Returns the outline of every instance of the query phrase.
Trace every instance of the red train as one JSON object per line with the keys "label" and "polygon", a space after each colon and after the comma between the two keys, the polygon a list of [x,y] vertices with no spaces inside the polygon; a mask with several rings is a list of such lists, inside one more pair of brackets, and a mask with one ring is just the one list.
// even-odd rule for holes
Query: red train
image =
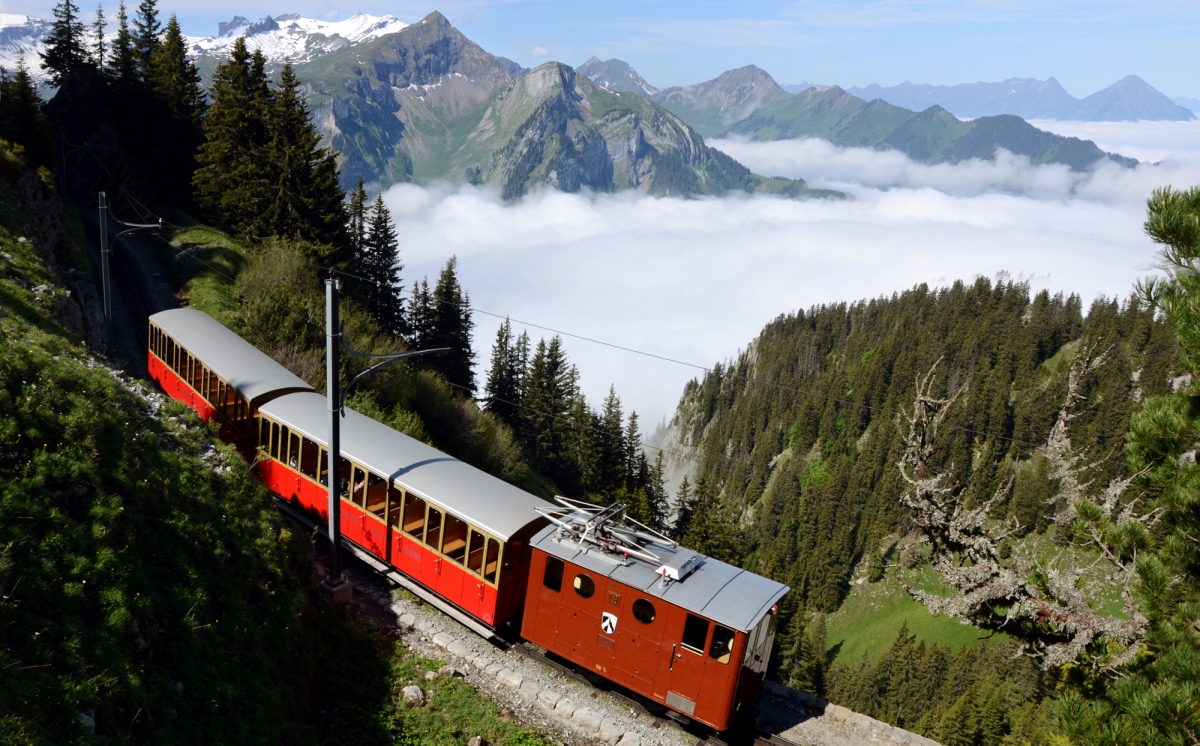
{"label": "red train", "polygon": [[[343,539],[441,608],[482,634],[512,624],[524,639],[717,730],[726,730],[760,690],[775,632],[775,605],[788,589],[783,585],[694,552],[623,518],[623,507],[600,508],[560,498],[559,508],[348,408],[341,427],[340,504]],[[282,501],[324,523],[328,510],[327,401],[303,381],[203,312],[191,308],[156,313],[150,320],[148,372],[169,395],[191,406],[203,419],[218,422],[221,436],[255,461],[256,474]]]}

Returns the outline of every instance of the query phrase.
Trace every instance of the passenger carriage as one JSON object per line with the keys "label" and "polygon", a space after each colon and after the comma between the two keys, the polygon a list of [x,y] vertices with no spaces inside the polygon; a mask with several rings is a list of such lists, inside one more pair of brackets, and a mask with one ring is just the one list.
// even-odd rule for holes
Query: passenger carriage
{"label": "passenger carriage", "polygon": [[559,497],[565,508],[547,512],[553,522],[533,538],[533,555],[521,636],[564,658],[720,731],[729,727],[761,688],[775,634],[775,604],[789,590],[786,586],[684,548],[639,524],[632,528],[618,520],[625,506],[598,508]]}
{"label": "passenger carriage", "polygon": [[171,397],[188,405],[205,421],[215,420],[220,426],[220,438],[235,445],[248,457],[252,457],[257,438],[257,431],[254,420],[258,408],[267,401],[289,393],[314,390],[307,383],[204,312],[189,307],[164,311],[150,316],[148,336],[149,351],[147,364],[150,377]]}
{"label": "passenger carriage", "polygon": [[[536,510],[547,502],[347,407],[340,426],[341,458],[337,483],[340,496],[342,536],[425,586],[492,629],[520,614],[529,566],[528,542],[547,522]],[[257,467],[260,478],[275,492],[310,514],[327,519],[328,482],[326,449],[329,423],[326,398],[313,392],[282,396],[259,409],[261,457]]]}

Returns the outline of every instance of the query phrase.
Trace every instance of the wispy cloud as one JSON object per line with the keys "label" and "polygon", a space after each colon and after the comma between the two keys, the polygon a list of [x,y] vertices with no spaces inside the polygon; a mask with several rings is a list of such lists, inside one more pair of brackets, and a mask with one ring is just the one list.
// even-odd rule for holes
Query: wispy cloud
{"label": "wispy cloud", "polygon": [[[703,366],[731,357],[748,344],[771,318],[812,305],[888,295],[924,282],[936,285],[1004,273],[1029,280],[1034,288],[1080,293],[1086,302],[1099,296],[1124,296],[1152,264],[1155,247],[1141,231],[1145,198],[1153,187],[1179,179],[1200,183],[1200,162],[1193,159],[1180,166],[1145,166],[1136,170],[1104,169],[1079,177],[1053,167],[1035,167],[1017,158],[940,167],[923,166],[887,153],[820,148],[812,143],[776,143],[739,151],[723,143],[760,171],[785,171],[852,190],[853,199],[837,201],[793,201],[771,198],[676,200],[633,195],[572,195],[545,191],[508,205],[487,189],[397,186],[384,195],[400,226],[405,280],[435,275],[450,254],[457,254],[462,281],[477,309]],[[570,338],[565,343],[590,399],[599,403],[612,382],[626,404],[646,418],[647,429],[674,408],[684,385],[698,370]],[[483,375],[500,318],[477,312],[476,344]],[[533,339],[553,332],[529,327]]]}

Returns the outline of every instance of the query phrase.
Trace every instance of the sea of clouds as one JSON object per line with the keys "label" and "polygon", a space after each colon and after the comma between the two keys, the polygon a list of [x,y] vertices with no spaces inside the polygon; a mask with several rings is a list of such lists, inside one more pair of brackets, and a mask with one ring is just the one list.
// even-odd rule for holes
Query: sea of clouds
{"label": "sea of clouds", "polygon": [[1079,174],[1060,166],[1033,166],[1025,159],[1001,152],[995,161],[927,166],[899,154],[837,147],[819,140],[760,143],[717,141],[710,143],[762,174],[804,178],[810,185],[845,191],[848,199],[795,201],[769,197],[680,200],[631,194],[601,195],[540,192],[508,204],[490,190],[468,187],[393,186],[384,197],[398,224],[405,289],[426,275],[432,284],[449,255],[457,255],[459,278],[473,305],[481,392],[495,334],[505,315],[534,340],[561,332],[589,400],[597,407],[612,384],[628,410],[637,410],[645,433],[673,412],[686,382],[714,363],[737,355],[772,318],[814,305],[890,295],[923,283],[938,286],[982,276],[1026,280],[1034,288],[1081,294],[1086,304],[1099,297],[1126,297],[1136,279],[1153,271],[1156,247],[1142,232],[1146,199],[1155,187],[1200,185],[1200,123],[1037,123],[1045,129],[1095,140],[1102,148],[1145,161],[1134,169],[1107,165]]}

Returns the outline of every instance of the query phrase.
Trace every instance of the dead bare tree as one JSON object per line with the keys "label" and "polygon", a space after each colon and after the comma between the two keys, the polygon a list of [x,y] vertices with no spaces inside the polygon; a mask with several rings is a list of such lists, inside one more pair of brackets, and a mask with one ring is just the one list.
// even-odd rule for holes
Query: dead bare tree
{"label": "dead bare tree", "polygon": [[1092,643],[1105,639],[1121,646],[1117,652],[1093,658],[1092,665],[1110,672],[1134,657],[1148,621],[1136,609],[1131,590],[1137,553],[1149,544],[1147,529],[1158,518],[1155,512],[1138,513],[1141,498],[1123,499],[1138,474],[1115,480],[1095,491],[1086,476],[1099,462],[1087,464],[1071,447],[1070,430],[1085,378],[1104,363],[1108,355],[1092,345],[1082,349],[1069,370],[1066,396],[1043,450],[1059,489],[1052,502],[1060,506],[1054,521],[1072,527],[1098,554],[1095,563],[1107,563],[1123,591],[1124,617],[1099,615],[1089,604],[1083,570],[1060,570],[1062,554],[1042,564],[1031,550],[1014,551],[1005,559],[1004,544],[1021,528],[1013,518],[1003,521],[990,517],[991,509],[1008,499],[1014,479],[1010,476],[990,498],[971,508],[963,502],[968,483],[958,484],[953,476],[953,464],[933,474],[930,468],[939,430],[955,402],[966,393],[965,385],[942,399],[932,395],[939,359],[917,383],[912,414],[904,413],[909,432],[899,423],[906,447],[898,467],[909,487],[901,502],[911,509],[922,539],[931,545],[931,564],[955,593],[947,597],[909,588],[909,593],[932,611],[966,619],[984,629],[1003,630],[1022,641],[1026,651],[1048,668],[1078,660]]}

